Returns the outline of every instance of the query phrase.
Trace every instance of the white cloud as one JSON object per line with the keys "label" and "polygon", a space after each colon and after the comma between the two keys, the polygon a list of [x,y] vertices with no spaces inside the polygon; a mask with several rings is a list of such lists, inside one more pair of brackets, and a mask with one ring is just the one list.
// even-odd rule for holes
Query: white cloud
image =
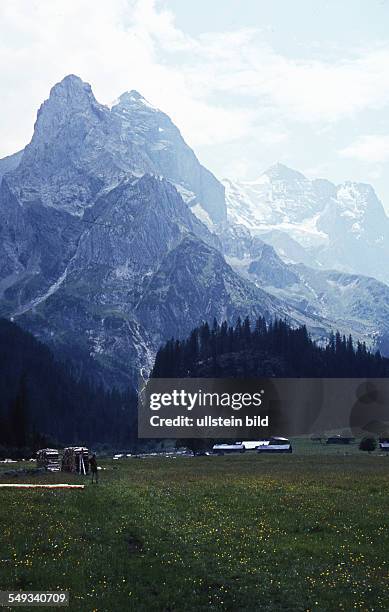
{"label": "white cloud", "polygon": [[181,129],[185,138],[194,147],[219,145],[240,140],[243,148],[245,140],[257,141],[267,147],[275,147],[287,139],[291,126],[302,122],[316,124],[319,131],[327,124],[367,109],[384,107],[389,99],[389,45],[360,50],[352,56],[325,61],[295,59],[281,54],[263,42],[263,31],[258,28],[246,28],[228,32],[210,32],[193,37],[177,27],[172,13],[166,9],[164,3],[150,0],[0,0],[0,75],[2,86],[2,111],[0,115],[0,154],[10,153],[24,145],[30,136],[37,108],[48,93],[50,87],[69,73],[75,73],[90,82],[98,99],[107,104],[127,89],[137,89],[154,104],[168,113]]}
{"label": "white cloud", "polygon": [[384,135],[365,135],[361,137],[353,143],[338,152],[341,156],[373,164],[388,161],[389,159],[389,134]]}
{"label": "white cloud", "polygon": [[378,166],[373,167],[368,173],[367,175],[369,179],[369,180],[376,181],[382,178],[383,174],[384,171],[382,167],[378,165]]}
{"label": "white cloud", "polygon": [[0,76],[2,84],[2,112],[0,116],[0,154],[8,154],[23,146],[30,138],[37,108],[48,95],[50,87],[68,73],[74,73],[91,83],[96,97],[107,104],[127,89],[137,89],[154,104],[166,111],[181,128],[186,139],[194,146],[227,142],[247,135],[256,113],[238,105],[230,108],[221,101],[208,101],[208,95],[212,95],[211,83],[203,90],[197,89],[198,80],[194,77],[203,67],[198,58],[191,64],[190,53],[183,61],[174,54],[185,54],[201,47],[200,42],[187,36],[174,26],[173,16],[166,10],[157,10],[152,0],[10,0],[0,2]]}

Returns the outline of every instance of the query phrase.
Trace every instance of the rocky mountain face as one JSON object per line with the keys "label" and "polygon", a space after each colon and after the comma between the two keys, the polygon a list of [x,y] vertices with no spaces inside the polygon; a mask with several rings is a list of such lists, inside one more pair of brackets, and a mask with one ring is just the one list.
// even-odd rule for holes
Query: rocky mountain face
{"label": "rocky mountain face", "polygon": [[267,318],[280,314],[283,308],[266,293],[243,279],[228,265],[219,251],[200,240],[192,234],[188,234],[175,249],[169,251],[156,272],[149,280],[136,309],[139,318],[147,329],[164,329],[168,337],[184,337],[185,332],[193,327],[193,320],[204,320],[212,322],[215,317],[217,321],[226,320],[235,320],[240,316],[249,316],[254,319],[260,313]]}
{"label": "rocky mountain face", "polygon": [[13,170],[19,165],[23,152],[24,151],[20,151],[16,153],[8,156],[4,158],[0,159],[0,183],[4,174]]}
{"label": "rocky mountain face", "polygon": [[[218,245],[218,241],[192,213],[174,187],[167,180],[147,175],[125,181],[98,199],[79,222],[79,226],[72,252],[66,257],[57,259],[57,272],[48,277],[41,266],[36,275],[27,274],[4,293],[10,305],[15,319],[46,342],[55,344],[71,357],[77,352],[97,376],[101,370],[104,382],[114,385],[117,380],[134,379],[141,364],[147,368],[151,363],[155,348],[164,336],[164,330],[151,322],[152,335],[136,315],[136,307],[151,276],[169,251],[179,244],[188,233],[192,233],[211,245]],[[46,285],[35,292],[38,277]],[[55,259],[52,253],[48,260]]]}
{"label": "rocky mountain face", "polygon": [[330,270],[317,269],[301,264],[286,263],[272,246],[262,241],[258,235],[253,236],[245,226],[236,226],[229,224],[218,228],[223,250],[227,260],[240,275],[251,280],[259,287],[301,313],[312,319],[316,317],[326,322],[327,326],[366,341],[369,346],[379,348],[387,356],[389,349],[389,286],[371,277]]}
{"label": "rocky mountain face", "polygon": [[194,153],[183,140],[179,131],[165,114],[150,105],[141,95],[134,91],[123,94],[111,109],[97,102],[89,84],[83,82],[76,76],[70,75],[52,88],[49,99],[44,102],[38,112],[33,138],[24,150],[17,167],[7,181],[19,200],[26,203],[38,202],[81,217],[86,209],[92,205],[96,197],[111,189],[130,174],[140,177],[145,172],[166,178],[185,194],[191,205],[199,205],[207,212],[212,221],[222,221],[226,214],[223,185],[199,163]]}
{"label": "rocky mountain face", "polygon": [[120,137],[123,143],[123,149],[122,154],[125,159],[140,159],[134,170],[145,171],[162,176],[174,184],[186,203],[193,207],[200,217],[205,216],[212,222],[222,222],[226,217],[226,211],[224,187],[207,169],[200,165],[194,153],[184,141],[179,131],[167,115],[152,106],[135,90],[122,95],[111,110],[114,120],[120,124]]}
{"label": "rocky mountain face", "polygon": [[225,220],[224,189],[213,176],[201,166],[168,117],[152,107],[136,92],[125,93],[111,109],[97,103],[89,85],[71,75],[54,87],[39,111],[32,140],[22,153],[0,165],[5,170],[0,187],[0,315],[15,320],[66,357],[108,386],[127,384],[135,379],[142,367],[148,368],[161,341],[172,335],[185,335],[203,319],[254,315],[299,315],[239,275],[226,263],[220,252],[220,240],[192,211],[191,205],[199,206],[211,221]]}
{"label": "rocky mountain face", "polygon": [[311,180],[281,164],[277,164],[261,175],[257,181],[236,183],[225,181],[228,218],[231,223],[242,225],[274,246],[280,256],[287,261],[308,264],[317,268],[336,269],[341,271],[372,276],[384,282],[389,282],[389,273],[386,264],[389,254],[389,220],[371,185],[347,182],[337,186],[323,179]]}

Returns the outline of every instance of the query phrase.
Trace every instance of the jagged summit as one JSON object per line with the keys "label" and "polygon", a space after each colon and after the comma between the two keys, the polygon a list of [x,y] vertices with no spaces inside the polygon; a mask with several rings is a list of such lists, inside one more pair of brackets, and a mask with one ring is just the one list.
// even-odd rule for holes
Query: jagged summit
{"label": "jagged summit", "polygon": [[120,95],[118,99],[118,103],[124,103],[133,102],[146,99],[136,90],[132,90],[124,92]]}
{"label": "jagged summit", "polygon": [[155,107],[143,96],[136,90],[132,90],[123,93],[119,97],[113,104],[111,108],[114,111],[122,110],[120,109],[131,110],[140,108],[143,110],[148,109],[152,111],[157,111],[161,114],[164,114]]}
{"label": "jagged summit", "polygon": [[72,88],[87,88],[91,89],[90,84],[82,80],[78,75],[72,74],[67,74],[62,80],[57,83],[52,87],[51,91],[61,88],[65,89]]}
{"label": "jagged summit", "polygon": [[[25,149],[19,165],[13,178],[9,175],[7,179],[20,199],[24,201],[41,201],[44,205],[64,210],[73,215],[81,216],[98,195],[130,176],[139,176],[146,173],[162,176],[175,185],[182,195],[191,206],[199,205],[216,222],[226,218],[224,188],[214,175],[201,165],[193,152],[181,136],[180,132],[167,115],[153,106],[136,89],[123,93],[111,109],[97,101],[90,85],[74,74],[69,74],[52,88],[48,98],[39,109],[32,139]],[[4,162],[3,168],[14,165]]]}
{"label": "jagged summit", "polygon": [[75,104],[79,105],[81,101],[86,99],[97,104],[97,102],[95,98],[90,84],[84,81],[78,76],[73,74],[69,74],[51,88],[49,97],[45,104],[51,100],[60,98],[61,99],[65,99],[67,104]]}
{"label": "jagged summit", "polygon": [[[68,75],[58,83],[51,88],[49,96],[43,103],[39,109],[34,127],[34,132],[32,140],[28,148],[32,145],[40,145],[45,146],[52,140],[54,135],[62,132],[64,126],[74,124],[76,116],[84,116],[83,122],[86,130],[86,123],[95,121],[99,113],[103,113],[107,110],[104,106],[99,104],[95,98],[90,84],[81,80],[77,75]],[[77,131],[81,132],[81,126],[79,123]]]}
{"label": "jagged summit", "polygon": [[306,177],[301,173],[279,162],[278,162],[268,168],[263,174],[273,180],[284,180],[288,181],[295,180],[304,180]]}

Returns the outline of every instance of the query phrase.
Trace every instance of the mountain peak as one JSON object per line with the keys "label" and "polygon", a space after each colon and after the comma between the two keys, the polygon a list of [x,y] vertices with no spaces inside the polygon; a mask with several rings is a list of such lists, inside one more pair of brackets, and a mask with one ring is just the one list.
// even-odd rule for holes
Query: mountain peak
{"label": "mountain peak", "polygon": [[69,74],[51,88],[50,93],[50,98],[55,97],[66,97],[67,99],[83,97],[87,96],[89,98],[95,100],[90,84],[86,82],[82,81],[82,79],[76,75],[72,74]]}
{"label": "mountain peak", "polygon": [[113,108],[129,108],[138,107],[141,105],[148,108],[152,110],[158,110],[154,106],[147,101],[137,90],[129,90],[131,91],[124,92],[113,105]]}
{"label": "mountain peak", "polygon": [[132,99],[138,100],[140,99],[144,99],[142,95],[136,90],[131,90],[123,93],[122,96],[128,96]]}
{"label": "mountain peak", "polygon": [[262,174],[265,175],[271,179],[286,180],[288,181],[293,180],[304,180],[305,176],[301,173],[281,163],[277,162],[277,163],[273,165]]}
{"label": "mountain peak", "polygon": [[53,86],[55,87],[59,85],[68,86],[74,84],[81,86],[85,84],[79,76],[72,73],[71,73],[63,77],[61,81],[55,85]]}
{"label": "mountain peak", "polygon": [[51,88],[49,97],[43,103],[38,111],[35,127],[35,131],[46,130],[48,125],[55,127],[55,123],[62,124],[76,113],[89,114],[92,109],[103,108],[96,100],[92,91],[90,84],[85,82],[78,76],[71,74],[65,77]]}
{"label": "mountain peak", "polygon": [[[84,193],[88,191],[79,169],[75,172],[73,164],[81,162],[82,154],[84,160],[92,157],[91,148],[98,145],[102,138],[102,126],[109,115],[109,110],[96,101],[90,85],[74,74],[70,74],[52,87],[49,96],[39,108],[31,141],[26,147],[15,175],[16,184],[18,191],[23,183],[24,194],[32,193],[47,180],[59,181],[60,176],[63,181],[63,190],[67,190],[65,175],[75,192]],[[62,206],[65,199],[57,186],[51,186],[42,198],[49,205]],[[91,134],[97,126],[93,145],[89,143],[89,151],[85,149],[86,134]],[[79,200],[75,197],[71,199],[79,203],[69,206],[68,212],[76,210],[83,198]],[[76,187],[77,180],[82,182]]]}

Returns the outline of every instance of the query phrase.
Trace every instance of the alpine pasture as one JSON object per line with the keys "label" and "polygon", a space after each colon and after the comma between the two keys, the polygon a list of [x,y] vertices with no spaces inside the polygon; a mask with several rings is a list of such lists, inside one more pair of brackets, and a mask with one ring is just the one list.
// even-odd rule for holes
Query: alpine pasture
{"label": "alpine pasture", "polygon": [[0,590],[69,590],[71,611],[150,611],[173,612],[211,610],[283,611],[384,610],[389,606],[389,540],[388,485],[389,457],[377,452],[371,454],[359,451],[357,446],[334,448],[308,441],[296,440],[293,455],[260,455],[249,453],[237,456],[169,457],[129,458],[117,461],[101,460],[100,483],[92,486],[87,478],[60,473],[52,474],[28,472],[33,463],[3,464],[0,469],[0,482],[66,483],[86,483],[84,490],[1,489],[0,520]]}

